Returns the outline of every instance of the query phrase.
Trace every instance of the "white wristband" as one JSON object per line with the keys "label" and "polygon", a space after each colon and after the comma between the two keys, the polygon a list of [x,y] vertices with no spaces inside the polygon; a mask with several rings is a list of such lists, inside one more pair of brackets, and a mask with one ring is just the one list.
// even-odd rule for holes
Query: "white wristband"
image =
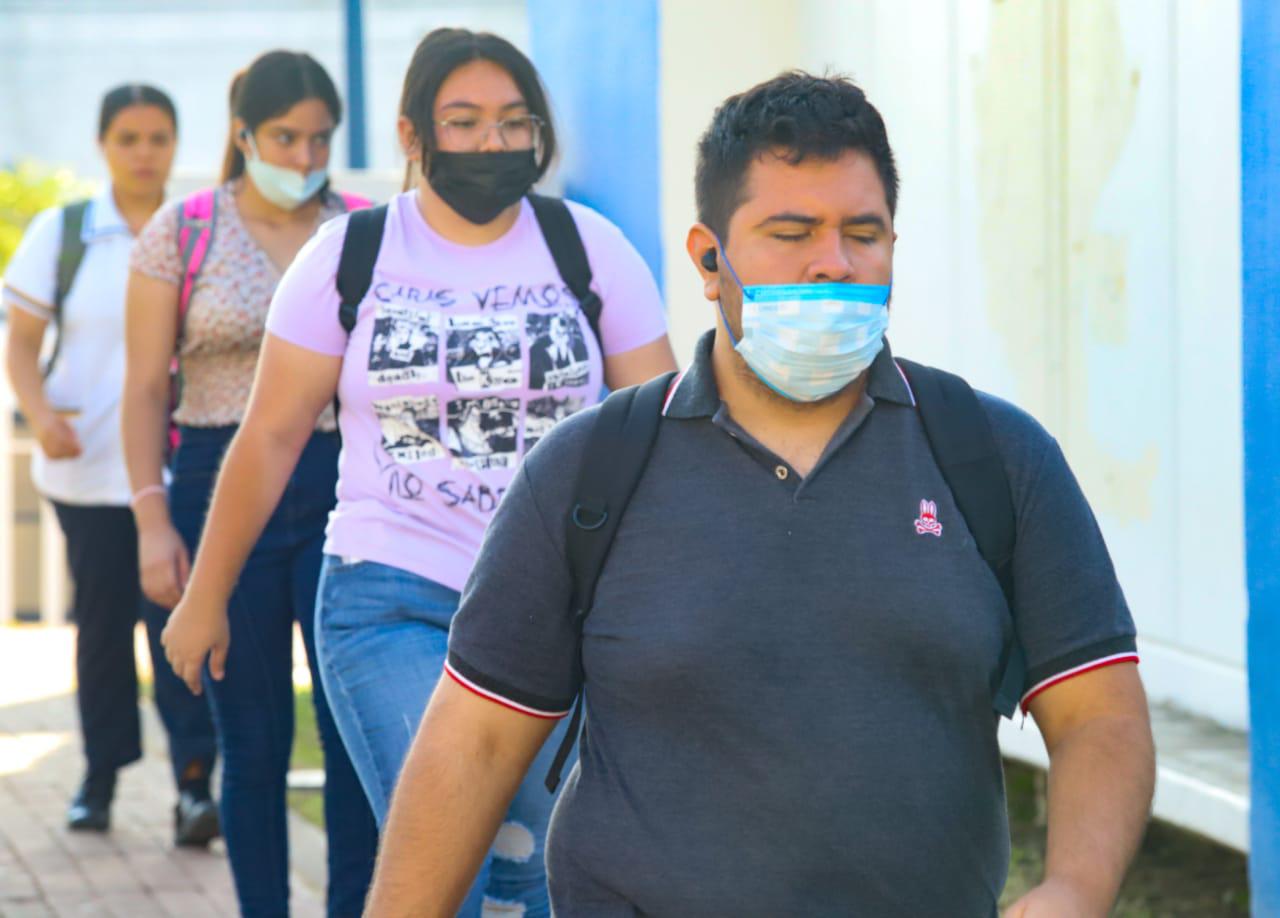
{"label": "white wristband", "polygon": [[140,489],[132,495],[130,502],[130,507],[135,509],[140,502],[147,497],[153,494],[167,494],[167,488],[162,484],[153,484]]}

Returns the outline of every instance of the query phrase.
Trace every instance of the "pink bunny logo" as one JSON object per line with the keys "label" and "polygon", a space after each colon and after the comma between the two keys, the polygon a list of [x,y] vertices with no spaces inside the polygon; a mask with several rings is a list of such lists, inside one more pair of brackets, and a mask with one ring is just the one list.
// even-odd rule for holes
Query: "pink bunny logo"
{"label": "pink bunny logo", "polygon": [[920,516],[915,521],[916,532],[921,535],[930,534],[937,537],[942,537],[942,526],[937,519],[937,508],[935,502],[923,499],[920,503]]}

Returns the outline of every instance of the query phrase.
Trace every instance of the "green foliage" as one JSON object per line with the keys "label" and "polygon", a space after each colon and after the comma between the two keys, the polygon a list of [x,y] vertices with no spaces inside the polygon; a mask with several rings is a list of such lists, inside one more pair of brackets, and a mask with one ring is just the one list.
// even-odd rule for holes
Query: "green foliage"
{"label": "green foliage", "polygon": [[21,161],[12,169],[0,169],[0,273],[3,271],[16,248],[29,221],[41,211],[72,199],[93,194],[92,184],[78,178],[68,169],[52,169],[31,161]]}

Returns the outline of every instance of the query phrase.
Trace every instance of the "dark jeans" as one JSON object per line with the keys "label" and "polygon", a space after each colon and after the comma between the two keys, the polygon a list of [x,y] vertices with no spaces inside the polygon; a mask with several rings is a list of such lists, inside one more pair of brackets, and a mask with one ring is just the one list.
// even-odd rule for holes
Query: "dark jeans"
{"label": "dark jeans", "polygon": [[216,752],[215,734],[207,701],[190,692],[167,664],[159,640],[168,613],[142,600],[139,579],[136,530],[131,510],[122,507],[73,505],[52,502],[64,536],[74,590],[73,612],[77,625],[76,652],[77,694],[88,774],[98,779],[112,776],[117,769],[141,758],[141,752],[134,633],[141,609],[146,626],[153,665],[155,702],[167,730],[169,751],[176,782],[192,763],[207,777],[211,772]]}
{"label": "dark jeans", "polygon": [[[360,915],[371,878],[378,834],[371,810],[337,732],[322,687],[314,649],[314,611],[327,515],[334,505],[339,444],[336,434],[316,434],[309,441],[278,505],[251,554],[228,606],[231,641],[224,680],[214,681],[205,673],[223,757],[223,775],[220,804],[223,830],[243,916],[287,916],[289,868],[286,805],[286,779],[294,733],[294,696],[292,678],[292,631],[295,620],[301,627],[313,681],[313,699],[325,763],[324,804],[328,838],[329,916]],[[173,462],[171,508],[174,524],[193,550],[200,535],[217,468],[236,428],[184,429]]]}

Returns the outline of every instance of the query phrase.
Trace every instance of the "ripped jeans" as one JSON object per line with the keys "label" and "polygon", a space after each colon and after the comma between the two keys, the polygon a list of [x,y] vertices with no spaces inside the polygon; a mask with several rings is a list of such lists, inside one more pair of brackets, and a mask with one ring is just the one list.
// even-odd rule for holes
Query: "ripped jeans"
{"label": "ripped jeans", "polygon": [[[380,826],[384,824],[394,786],[431,694],[443,672],[450,621],[459,604],[460,593],[404,570],[374,562],[349,561],[326,555],[317,597],[316,646],[323,681],[338,728]],[[540,918],[551,915],[545,870],[545,838],[555,798],[543,785],[546,773],[570,720],[565,717],[549,737],[519,788],[489,855],[459,915],[473,918],[481,914]]]}

